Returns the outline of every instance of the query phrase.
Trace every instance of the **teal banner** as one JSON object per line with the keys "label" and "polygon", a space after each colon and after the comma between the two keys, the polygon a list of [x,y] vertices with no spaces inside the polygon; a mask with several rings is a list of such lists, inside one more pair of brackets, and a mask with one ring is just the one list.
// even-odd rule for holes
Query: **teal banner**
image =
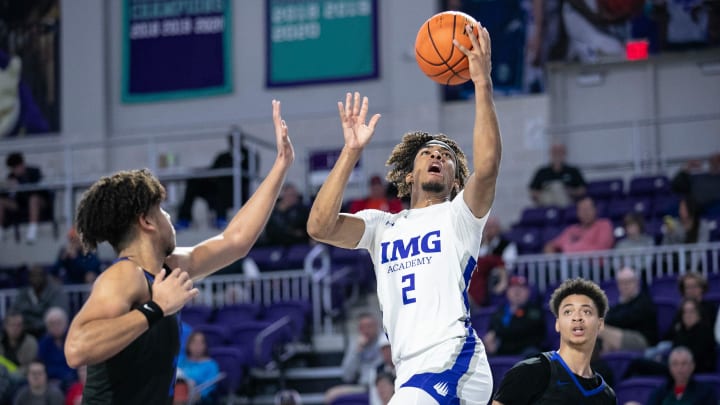
{"label": "teal banner", "polygon": [[279,86],[367,79],[378,77],[377,20],[377,0],[267,0],[267,86]]}

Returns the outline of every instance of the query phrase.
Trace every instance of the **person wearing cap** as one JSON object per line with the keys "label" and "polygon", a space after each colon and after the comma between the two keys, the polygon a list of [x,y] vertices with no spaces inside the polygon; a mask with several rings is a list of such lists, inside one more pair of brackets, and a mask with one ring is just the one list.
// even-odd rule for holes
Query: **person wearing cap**
{"label": "person wearing cap", "polygon": [[607,296],[599,286],[591,281],[579,278],[565,280],[553,293],[549,302],[549,307],[556,318],[555,329],[561,336],[558,350],[544,352],[516,363],[503,377],[494,395],[492,405],[537,404],[570,405],[582,404],[593,405],[613,405],[617,403],[614,391],[591,364],[598,335],[604,326],[604,318],[608,308]]}
{"label": "person wearing cap", "polygon": [[354,213],[366,209],[375,209],[386,212],[395,213],[402,211],[403,207],[402,201],[396,197],[388,195],[387,188],[379,175],[373,175],[369,181],[369,195],[364,198],[352,201],[349,208],[349,213]]}
{"label": "person wearing cap", "polygon": [[524,356],[539,353],[545,336],[545,324],[544,315],[541,307],[530,300],[530,290],[527,280],[524,276],[517,275],[510,277],[506,294],[507,302],[496,311],[491,318],[489,330],[483,338],[488,353],[499,355],[520,355]]}
{"label": "person wearing cap", "polygon": [[472,167],[457,142],[444,134],[433,135],[420,131],[406,133],[386,161],[390,169],[385,178],[398,188],[398,197],[410,196],[409,209],[393,214],[377,210],[365,210],[352,214],[340,213],[344,192],[353,169],[372,137],[381,115],[368,116],[368,99],[348,92],[344,102],[338,103],[345,144],[334,166],[318,193],[311,210],[308,222],[308,233],[314,240],[343,248],[368,250],[375,265],[378,297],[383,314],[383,326],[391,343],[397,376],[392,404],[438,404],[442,403],[487,404],[492,392],[492,377],[484,346],[469,322],[468,282],[477,259],[481,236],[493,202],[501,156],[501,139],[493,101],[490,74],[490,39],[487,30],[478,24],[478,35],[474,34],[470,25],[465,27],[474,47],[470,50],[454,42],[469,59],[469,72],[475,88],[475,117],[472,138]]}

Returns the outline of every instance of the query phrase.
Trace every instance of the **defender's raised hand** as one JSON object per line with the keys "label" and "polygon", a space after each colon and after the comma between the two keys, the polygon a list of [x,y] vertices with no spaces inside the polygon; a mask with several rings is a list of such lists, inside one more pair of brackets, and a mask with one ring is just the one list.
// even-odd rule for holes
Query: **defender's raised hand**
{"label": "defender's raised hand", "polygon": [[456,47],[468,57],[469,63],[469,70],[472,81],[476,84],[485,84],[491,81],[490,75],[491,71],[491,41],[487,29],[477,22],[478,34],[476,37],[473,33],[473,27],[469,25],[465,26],[466,31],[472,42],[472,49],[468,49],[453,38],[453,42]]}
{"label": "defender's raised hand", "polygon": [[338,108],[343,130],[344,137],[346,146],[353,149],[360,149],[367,145],[373,134],[377,123],[381,116],[380,114],[373,115],[369,122],[365,124],[368,111],[368,97],[363,97],[361,103],[361,97],[359,92],[355,92],[353,96],[349,91],[346,95],[345,104],[338,102]]}
{"label": "defender's raised hand", "polygon": [[285,163],[289,166],[294,160],[294,149],[288,134],[288,128],[285,121],[281,118],[281,103],[277,99],[272,101],[273,112],[272,116],[275,130],[277,149],[278,153],[277,158]]}

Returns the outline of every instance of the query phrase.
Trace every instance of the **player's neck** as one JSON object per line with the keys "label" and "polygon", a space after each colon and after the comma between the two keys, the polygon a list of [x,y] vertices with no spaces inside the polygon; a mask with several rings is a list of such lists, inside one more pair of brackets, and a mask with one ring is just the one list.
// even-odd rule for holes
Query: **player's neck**
{"label": "player's neck", "polygon": [[146,243],[140,243],[136,242],[131,244],[121,251],[119,253],[118,257],[126,257],[134,263],[141,267],[148,272],[154,275],[156,275],[162,268],[163,259],[158,259],[158,256],[150,244]]}
{"label": "player's neck", "polygon": [[574,374],[587,378],[592,377],[593,373],[590,366],[592,355],[592,348],[588,351],[562,344],[558,352],[558,353],[563,360]]}
{"label": "player's neck", "polygon": [[424,208],[437,204],[440,204],[450,200],[449,195],[443,195],[420,193],[422,194],[412,199],[411,205],[411,209]]}

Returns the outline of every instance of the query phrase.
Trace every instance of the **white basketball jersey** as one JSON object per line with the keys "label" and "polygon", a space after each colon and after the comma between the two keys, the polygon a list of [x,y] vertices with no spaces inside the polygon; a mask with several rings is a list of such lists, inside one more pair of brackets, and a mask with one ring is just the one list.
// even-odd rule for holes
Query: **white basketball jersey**
{"label": "white basketball jersey", "polygon": [[472,270],[475,266],[483,229],[489,214],[479,219],[474,216],[465,202],[461,191],[452,201],[419,209],[406,210],[396,214],[392,214],[376,210],[364,210],[355,214],[365,221],[365,231],[357,247],[367,249],[370,253],[375,266],[378,296],[383,316],[383,325],[390,339],[395,365],[432,347],[453,338],[468,336],[469,308],[467,289]]}

